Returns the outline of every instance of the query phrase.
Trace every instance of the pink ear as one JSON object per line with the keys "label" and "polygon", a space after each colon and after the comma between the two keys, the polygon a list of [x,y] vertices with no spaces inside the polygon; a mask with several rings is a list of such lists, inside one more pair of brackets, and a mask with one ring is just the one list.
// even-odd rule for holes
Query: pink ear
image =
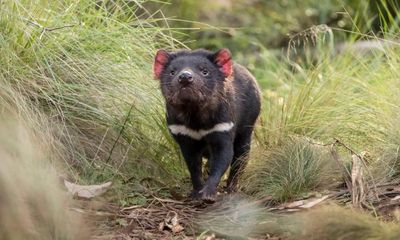
{"label": "pink ear", "polygon": [[154,78],[156,79],[160,79],[162,71],[164,70],[165,66],[169,59],[169,53],[166,51],[162,49],[160,50],[158,50],[155,57],[153,68],[154,74]]}
{"label": "pink ear", "polygon": [[214,55],[214,60],[216,64],[220,67],[220,71],[227,77],[231,76],[233,72],[233,63],[231,58],[231,54],[229,50],[225,48],[220,50]]}

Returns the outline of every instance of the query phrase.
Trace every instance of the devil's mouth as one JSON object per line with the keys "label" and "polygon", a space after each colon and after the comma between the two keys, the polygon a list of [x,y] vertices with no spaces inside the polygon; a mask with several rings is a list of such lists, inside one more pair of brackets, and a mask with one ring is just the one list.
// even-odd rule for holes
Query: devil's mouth
{"label": "devil's mouth", "polygon": [[195,93],[194,89],[190,87],[181,87],[178,92],[178,95],[182,98],[186,99],[190,99],[194,97]]}
{"label": "devil's mouth", "polygon": [[174,91],[169,99],[169,102],[173,105],[182,105],[193,104],[197,105],[202,103],[205,99],[200,89],[197,89],[190,86],[183,86],[178,88]]}
{"label": "devil's mouth", "polygon": [[185,91],[183,92],[188,91],[193,91],[193,88],[191,87],[181,87],[179,90],[179,92]]}

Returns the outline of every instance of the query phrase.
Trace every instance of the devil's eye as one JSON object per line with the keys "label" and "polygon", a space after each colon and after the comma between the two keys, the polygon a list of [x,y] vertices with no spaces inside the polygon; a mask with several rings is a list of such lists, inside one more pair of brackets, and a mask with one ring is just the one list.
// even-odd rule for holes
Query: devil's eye
{"label": "devil's eye", "polygon": [[202,75],[204,76],[208,76],[209,75],[209,71],[206,69],[202,69],[204,70],[201,70]]}
{"label": "devil's eye", "polygon": [[171,76],[173,76],[177,73],[173,70],[171,70],[170,73]]}

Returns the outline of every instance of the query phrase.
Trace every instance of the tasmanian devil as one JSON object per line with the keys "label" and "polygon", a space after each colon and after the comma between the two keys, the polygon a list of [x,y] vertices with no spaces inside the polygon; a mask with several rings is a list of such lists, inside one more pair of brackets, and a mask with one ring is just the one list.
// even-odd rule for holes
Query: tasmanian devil
{"label": "tasmanian devil", "polygon": [[[227,168],[231,166],[227,184],[229,192],[235,190],[237,183],[237,177],[245,165],[246,161],[246,155],[250,148],[251,137],[255,122],[260,112],[260,98],[259,89],[254,78],[246,68],[233,62],[230,51],[226,49],[222,49],[214,53],[203,49],[198,50],[170,52],[163,50],[158,50],[154,63],[154,72],[155,78],[160,80],[161,90],[166,102],[166,117],[169,130],[178,144],[190,172],[193,188],[190,197],[208,200],[214,200],[220,180]],[[202,173],[202,157],[208,158],[209,174],[207,179],[203,184]]]}

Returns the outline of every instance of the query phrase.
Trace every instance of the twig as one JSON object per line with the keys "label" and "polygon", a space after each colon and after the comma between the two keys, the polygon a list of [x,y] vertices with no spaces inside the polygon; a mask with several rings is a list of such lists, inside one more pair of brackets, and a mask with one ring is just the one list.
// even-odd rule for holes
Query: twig
{"label": "twig", "polygon": [[[377,193],[377,186],[374,178],[371,172],[367,166],[364,160],[364,157],[359,154],[353,149],[347,145],[337,138],[334,138],[334,142],[333,143],[325,144],[316,143],[311,141],[309,141],[311,144],[323,146],[331,146],[331,152],[332,156],[338,163],[338,164],[342,165],[345,170],[345,171],[349,177],[353,180],[351,174],[344,165],[340,162],[339,157],[335,149],[334,150],[335,145],[339,145],[343,147],[353,155],[357,157],[365,168],[372,182],[372,190],[377,200],[379,197]],[[346,184],[348,187],[350,192],[352,192],[352,184],[346,178]]]}
{"label": "twig", "polygon": [[111,158],[113,152],[125,128],[132,111],[133,107],[134,107],[134,103],[132,103],[128,112],[126,116],[122,126],[120,130],[116,140],[115,140],[111,149],[108,157],[106,161],[106,164],[108,164]]}
{"label": "twig", "polygon": [[352,154],[353,154],[362,159],[362,156],[361,156],[354,150],[345,144],[337,138],[334,138],[335,141],[334,144],[338,144],[345,148]]}
{"label": "twig", "polygon": [[365,168],[367,170],[368,174],[369,175],[372,182],[373,191],[376,198],[379,199],[379,196],[377,194],[376,182],[371,172],[365,163],[364,158],[364,157],[359,154],[355,151],[346,145],[338,139],[336,138],[334,138],[336,142],[345,148],[352,154],[357,156],[360,160],[362,164]]}
{"label": "twig", "polygon": [[58,30],[66,28],[71,28],[76,26],[80,24],[71,24],[69,25],[62,26],[58,27],[55,27],[51,28],[45,27],[45,30],[49,32]]}
{"label": "twig", "polygon": [[42,38],[45,33],[46,32],[50,32],[62,29],[75,27],[76,26],[80,25],[80,23],[75,24],[71,24],[58,27],[46,27],[34,21],[25,18],[23,19],[29,23],[29,24],[33,25],[42,29],[40,34],[39,39],[43,39]]}

